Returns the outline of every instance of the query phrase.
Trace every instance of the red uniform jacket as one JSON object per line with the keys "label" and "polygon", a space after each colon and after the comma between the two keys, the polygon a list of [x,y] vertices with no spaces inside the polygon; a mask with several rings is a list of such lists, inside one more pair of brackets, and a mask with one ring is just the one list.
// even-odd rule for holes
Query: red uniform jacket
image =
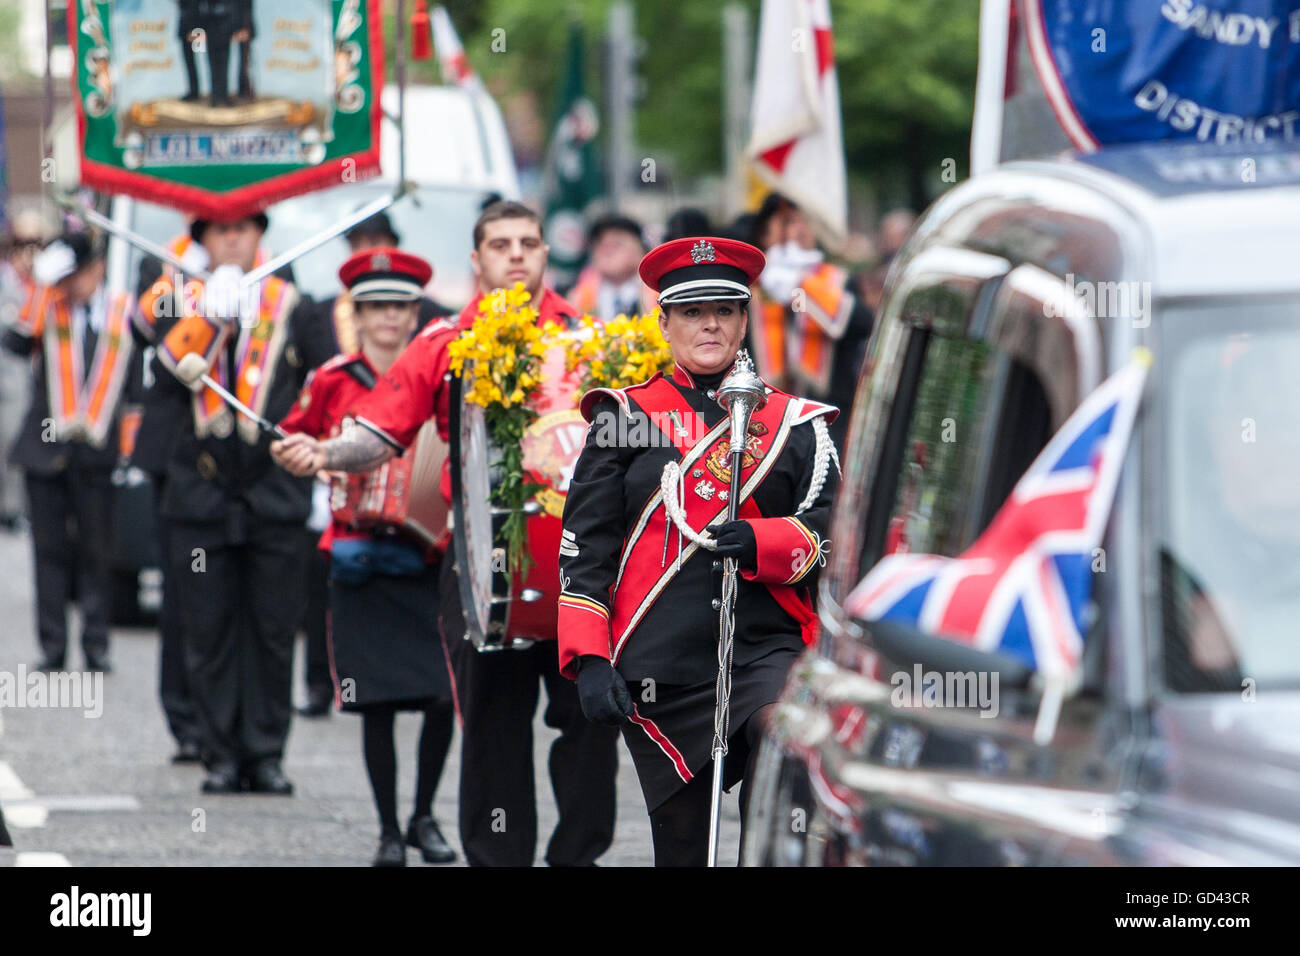
{"label": "red uniform jacket", "polygon": [[[397,450],[404,451],[412,442],[425,421],[432,417],[436,419],[440,435],[446,440],[449,434],[450,360],[447,350],[457,331],[472,328],[481,295],[463,309],[455,325],[441,320],[431,322],[406,348],[375,390],[358,403],[355,410],[357,422],[368,428]],[[579,314],[570,304],[552,290],[544,289],[538,308],[538,322],[555,321],[561,324]]]}
{"label": "red uniform jacket", "polygon": [[[591,425],[565,501],[560,559],[559,653],[562,674],[576,678],[578,657],[592,654],[610,659],[629,682],[652,677],[661,684],[685,686],[712,679],[717,668],[712,558],[688,540],[679,541],[676,528],[668,522],[660,487],[665,465],[674,461],[681,470],[685,513],[696,532],[725,517],[730,484],[728,420],[710,393],[678,366],[671,377],[656,375],[646,383],[616,391],[596,389],[583,396],[582,411]],[[838,409],[769,389],[767,404],[753,415],[747,437],[739,517],[751,523],[757,544],[757,567],[741,572],[736,604],[736,663],[740,666],[779,647],[798,649],[813,639],[814,627],[811,587],[829,547],[826,535],[838,471],[827,432],[816,420],[833,421]]]}

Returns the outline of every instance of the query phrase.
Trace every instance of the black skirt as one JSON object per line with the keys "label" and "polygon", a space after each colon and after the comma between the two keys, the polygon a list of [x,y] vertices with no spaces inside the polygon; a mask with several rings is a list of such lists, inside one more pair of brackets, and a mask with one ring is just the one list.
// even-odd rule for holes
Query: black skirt
{"label": "black skirt", "polygon": [[[648,812],[656,809],[696,775],[712,773],[712,753],[716,692],[715,680],[696,685],[654,688],[654,700],[644,700],[646,689],[636,683],[628,686],[637,710],[632,719],[620,726],[637,772]],[[724,761],[724,786],[728,791],[741,779],[750,752],[743,730],[746,721],[763,706],[776,702],[799,653],[787,648],[780,648],[752,662],[733,667],[727,754]]]}
{"label": "black skirt", "polygon": [[448,665],[438,628],[438,564],[433,564],[419,577],[400,577],[376,574],[360,585],[349,585],[335,580],[330,582],[330,654],[338,707],[344,711],[359,711],[380,703],[404,709],[425,709],[432,701],[452,698]]}

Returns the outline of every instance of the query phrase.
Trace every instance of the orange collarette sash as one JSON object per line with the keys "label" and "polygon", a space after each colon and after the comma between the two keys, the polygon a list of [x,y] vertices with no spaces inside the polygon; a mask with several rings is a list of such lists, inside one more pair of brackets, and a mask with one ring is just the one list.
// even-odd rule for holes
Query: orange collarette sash
{"label": "orange collarette sash", "polygon": [[[612,656],[616,663],[626,641],[687,560],[699,549],[694,543],[683,540],[679,556],[676,530],[663,507],[661,491],[656,490],[642,507],[637,521],[625,541],[614,591],[611,638]],[[668,379],[658,379],[644,393],[658,411],[650,416],[682,455],[680,464],[684,485],[684,511],[691,527],[699,531],[725,514],[730,486],[729,420],[725,417],[699,440],[691,444],[687,430],[672,428],[674,411],[684,423],[697,416]],[[741,502],[737,511],[742,518],[763,517],[752,499],[753,490],[764,480],[786,445],[799,404],[782,392],[770,392],[767,404],[752,415],[742,468]],[[804,612],[792,588],[768,584],[774,599],[802,623]]]}
{"label": "orange collarette sash", "polygon": [[[184,356],[191,353],[201,354],[207,362],[211,376],[259,415],[264,414],[275,367],[284,348],[288,330],[288,317],[298,298],[293,287],[281,279],[269,277],[262,282],[257,324],[251,328],[241,326],[236,351],[236,374],[232,377],[226,355],[226,344],[231,331],[231,323],[201,315],[186,316],[166,335],[159,349],[159,358],[172,372]],[[196,436],[226,438],[236,427],[245,443],[256,444],[261,437],[257,424],[233,412],[213,390],[200,385],[192,401]]]}
{"label": "orange collarette sash", "polygon": [[49,407],[58,441],[84,440],[96,448],[104,448],[126,377],[132,349],[129,327],[133,299],[126,292],[119,292],[110,298],[103,328],[98,339],[92,364],[88,374],[84,369],[83,331],[72,323],[72,312],[65,296],[53,289],[45,289],[37,309],[41,316]]}
{"label": "orange collarette sash", "polygon": [[[160,279],[141,295],[133,322],[144,339],[153,345],[156,338],[156,322],[159,315],[192,314],[202,297],[203,284],[198,278],[192,278],[184,282],[179,293],[174,290],[179,274],[177,269],[169,263],[164,263]],[[190,235],[184,234],[174,238],[168,245],[168,251],[178,259],[182,259],[194,242]],[[270,252],[263,246],[259,246],[255,254],[254,269],[270,260]],[[159,304],[163,298],[172,298],[174,303]]]}
{"label": "orange collarette sash", "polygon": [[751,308],[755,327],[752,339],[758,373],[762,379],[780,381],[788,368],[795,380],[792,386],[796,392],[809,391],[822,395],[828,393],[836,342],[844,335],[855,301],[853,294],[847,290],[848,272],[830,263],[822,263],[802,279],[795,296],[802,294],[802,308],[797,309],[754,295],[758,308]]}

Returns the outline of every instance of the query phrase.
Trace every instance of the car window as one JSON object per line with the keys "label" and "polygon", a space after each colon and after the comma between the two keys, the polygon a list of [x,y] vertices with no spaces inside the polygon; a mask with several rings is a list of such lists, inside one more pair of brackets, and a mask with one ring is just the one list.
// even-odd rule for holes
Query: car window
{"label": "car window", "polygon": [[891,428],[904,428],[902,442],[896,442],[892,461],[883,462],[873,498],[873,510],[890,503],[887,521],[875,523],[884,530],[868,537],[860,571],[864,574],[884,553],[913,552],[955,556],[969,547],[986,527],[1052,434],[1052,414],[1041,380],[1028,366],[983,340],[921,333],[923,355],[910,397],[901,394]]}
{"label": "car window", "polygon": [[976,477],[983,425],[982,410],[989,405],[987,392],[993,374],[992,349],[982,342],[934,335],[929,338],[906,429],[902,461],[897,463],[896,489],[883,553],[906,551],[955,555],[963,540],[962,504],[968,500]]}
{"label": "car window", "polygon": [[1247,679],[1259,687],[1300,685],[1300,656],[1293,631],[1300,616],[1300,431],[1300,327],[1300,299],[1184,303],[1161,310],[1161,373],[1157,380],[1156,401],[1160,454],[1153,456],[1159,480],[1149,485],[1150,506],[1159,515],[1160,616],[1165,682],[1176,692],[1241,692]]}

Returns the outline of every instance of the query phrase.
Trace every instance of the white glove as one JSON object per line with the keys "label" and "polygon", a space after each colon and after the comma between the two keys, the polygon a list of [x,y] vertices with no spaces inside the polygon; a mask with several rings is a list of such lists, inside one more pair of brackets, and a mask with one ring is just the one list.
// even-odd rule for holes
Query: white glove
{"label": "white glove", "polygon": [[38,285],[51,286],[76,271],[75,254],[71,247],[59,241],[54,241],[35,257],[33,264],[33,278]]}
{"label": "white glove", "polygon": [[242,293],[240,283],[244,274],[242,269],[236,265],[230,264],[217,267],[212,273],[204,288],[204,314],[211,318],[218,318],[234,321],[239,319]]}
{"label": "white glove", "polygon": [[816,249],[804,249],[792,241],[772,247],[766,253],[766,265],[760,277],[760,285],[765,293],[775,300],[788,305],[803,278],[824,259],[823,253]]}
{"label": "white glove", "polygon": [[196,242],[191,242],[180,259],[185,271],[188,275],[193,275],[206,270],[211,259],[205,247]]}

